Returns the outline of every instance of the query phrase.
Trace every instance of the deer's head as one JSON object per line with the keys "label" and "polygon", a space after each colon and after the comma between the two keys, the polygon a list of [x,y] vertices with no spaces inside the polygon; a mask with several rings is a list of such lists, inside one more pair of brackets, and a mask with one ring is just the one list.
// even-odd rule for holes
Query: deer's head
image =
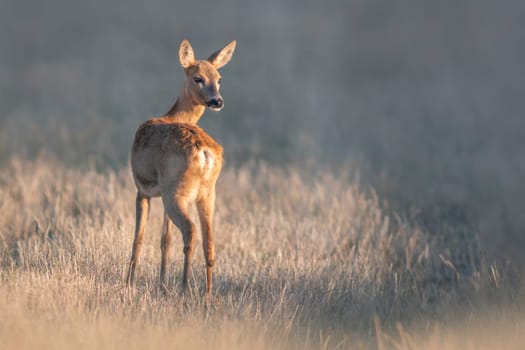
{"label": "deer's head", "polygon": [[221,49],[213,53],[210,57],[205,60],[195,60],[194,52],[188,40],[183,40],[180,46],[179,53],[179,59],[185,73],[185,93],[194,103],[208,107],[214,111],[218,111],[222,109],[224,105],[224,101],[219,91],[220,90],[221,76],[218,70],[230,61],[234,51],[236,44],[235,40],[231,42]]}

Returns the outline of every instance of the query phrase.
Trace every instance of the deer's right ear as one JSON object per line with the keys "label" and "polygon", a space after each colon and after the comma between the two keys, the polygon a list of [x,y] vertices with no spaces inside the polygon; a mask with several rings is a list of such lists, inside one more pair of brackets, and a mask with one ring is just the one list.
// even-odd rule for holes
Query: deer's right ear
{"label": "deer's right ear", "polygon": [[194,51],[193,50],[188,40],[183,40],[181,43],[179,50],[179,60],[182,67],[187,68],[192,65],[195,61]]}

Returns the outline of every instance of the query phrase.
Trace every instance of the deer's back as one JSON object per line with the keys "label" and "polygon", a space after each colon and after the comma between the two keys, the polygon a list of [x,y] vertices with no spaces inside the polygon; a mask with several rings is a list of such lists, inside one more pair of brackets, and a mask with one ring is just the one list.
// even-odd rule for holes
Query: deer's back
{"label": "deer's back", "polygon": [[131,153],[131,166],[138,190],[149,196],[160,196],[160,184],[171,182],[178,182],[184,177],[187,182],[195,187],[204,186],[208,182],[214,182],[218,175],[222,166],[222,147],[201,128],[194,124],[178,123],[170,123],[157,119],[153,119],[142,124],[136,132]]}

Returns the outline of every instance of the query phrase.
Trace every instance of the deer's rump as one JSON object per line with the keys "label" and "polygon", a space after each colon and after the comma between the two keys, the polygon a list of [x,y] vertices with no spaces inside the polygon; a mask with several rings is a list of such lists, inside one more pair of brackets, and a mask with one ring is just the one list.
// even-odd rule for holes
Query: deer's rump
{"label": "deer's rump", "polygon": [[189,178],[199,178],[202,182],[218,177],[222,164],[222,147],[202,129],[196,125],[181,123],[163,123],[156,119],[152,119],[142,124],[136,132],[131,153],[131,164],[137,189],[145,195],[151,197],[160,196],[163,179],[179,179],[183,176]]}

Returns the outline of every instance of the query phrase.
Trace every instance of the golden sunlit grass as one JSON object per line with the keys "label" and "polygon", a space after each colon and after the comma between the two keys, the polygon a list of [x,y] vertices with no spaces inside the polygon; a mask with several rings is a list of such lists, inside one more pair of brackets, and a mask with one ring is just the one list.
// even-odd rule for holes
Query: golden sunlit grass
{"label": "golden sunlit grass", "polygon": [[[105,1],[101,7],[96,2],[57,0],[50,2],[0,1],[0,292],[0,349],[251,349],[525,349],[525,327],[523,283],[525,235],[524,72],[523,18],[525,2],[516,0],[463,2],[451,1],[306,1],[299,4],[274,0],[247,3],[236,0],[206,3],[173,1]],[[183,38],[191,39],[198,57],[235,38],[239,43],[232,63],[223,71],[226,109],[217,115],[208,111],[199,124],[224,147],[226,164],[218,183],[215,243],[217,256],[213,296],[208,304],[203,298],[205,261],[198,241],[189,295],[180,294],[180,279],[183,258],[180,234],[176,231],[166,297],[159,292],[161,204],[154,200],[134,290],[125,290],[123,281],[130,256],[135,218],[135,189],[128,166],[132,137],[143,120],[161,115],[172,105],[183,80],[177,48]]]}
{"label": "golden sunlit grass", "polygon": [[[130,253],[134,220],[134,187],[127,167],[118,171],[70,168],[49,156],[31,161],[13,157],[0,172],[0,300],[0,342],[5,349],[125,348],[136,349],[162,347],[178,348],[259,349],[347,348],[414,349],[514,348],[523,343],[524,320],[519,310],[487,312],[478,309],[489,305],[490,298],[504,290],[505,279],[498,265],[487,261],[479,249],[475,235],[466,229],[445,227],[437,232],[427,232],[408,220],[385,210],[372,190],[365,189],[347,173],[333,174],[322,171],[310,176],[303,176],[300,169],[279,169],[262,164],[225,169],[218,184],[216,224],[217,259],[214,290],[209,304],[203,299],[204,263],[201,250],[197,250],[190,293],[183,295],[180,291],[182,248],[180,235],[175,243],[169,277],[170,292],[166,297],[157,289],[160,255],[161,205],[155,200],[137,275],[137,287],[132,290],[123,289],[123,280]],[[520,293],[515,291],[511,300],[517,308]]]}

